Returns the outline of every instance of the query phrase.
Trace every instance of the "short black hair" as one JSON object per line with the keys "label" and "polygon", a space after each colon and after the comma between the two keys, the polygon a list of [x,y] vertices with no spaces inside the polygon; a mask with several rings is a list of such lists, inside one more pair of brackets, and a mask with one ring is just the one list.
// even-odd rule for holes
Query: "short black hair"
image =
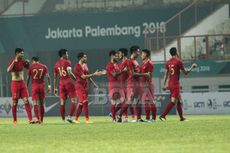
{"label": "short black hair", "polygon": [[59,57],[61,57],[67,53],[67,49],[60,49],[58,53]]}
{"label": "short black hair", "polygon": [[79,52],[77,56],[78,60],[79,60],[85,56],[83,55],[87,55],[83,52],[80,52],[80,54]]}
{"label": "short black hair", "polygon": [[22,48],[16,48],[15,50],[15,54],[20,53],[24,51]]}
{"label": "short black hair", "polygon": [[109,53],[109,57],[116,55],[117,52],[115,50],[111,50]]}
{"label": "short black hair", "polygon": [[177,50],[176,47],[172,47],[169,52],[170,52],[171,56],[175,56],[177,54]]}
{"label": "short black hair", "polygon": [[150,50],[146,49],[145,49],[141,51],[145,53],[146,53],[147,57],[150,57],[151,53]]}
{"label": "short black hair", "polygon": [[135,45],[133,46],[131,46],[130,51],[131,54],[133,54],[133,52],[138,51],[136,50],[140,49],[140,47]]}
{"label": "short black hair", "polygon": [[40,61],[39,60],[39,57],[33,57],[30,59],[36,62]]}
{"label": "short black hair", "polygon": [[120,48],[118,51],[123,53],[125,57],[126,56],[128,55],[128,50],[125,48]]}

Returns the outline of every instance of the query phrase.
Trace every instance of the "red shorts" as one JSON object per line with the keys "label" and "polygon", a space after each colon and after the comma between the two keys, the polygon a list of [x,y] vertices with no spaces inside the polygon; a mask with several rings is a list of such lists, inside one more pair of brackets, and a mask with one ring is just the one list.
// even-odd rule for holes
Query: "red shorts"
{"label": "red shorts", "polygon": [[84,88],[82,87],[76,86],[76,91],[79,103],[80,102],[81,103],[86,103],[84,102],[88,101],[88,88]]}
{"label": "red shorts", "polygon": [[142,102],[148,101],[153,102],[154,102],[154,87],[151,83],[149,86],[143,86],[141,89],[141,94]]}
{"label": "red shorts", "polygon": [[24,81],[12,81],[11,84],[11,90],[12,96],[12,100],[17,100],[21,98],[29,97],[29,95],[27,87]]}
{"label": "red shorts", "polygon": [[180,86],[176,85],[169,85],[170,95],[172,97],[177,98],[175,99],[180,99],[181,98],[180,91]]}
{"label": "red shorts", "polygon": [[69,98],[73,98],[77,97],[77,96],[74,83],[72,79],[68,80],[70,79],[66,80],[61,80],[59,86],[59,91],[60,89],[59,95],[60,99],[64,99],[65,101],[69,96]]}
{"label": "red shorts", "polygon": [[110,87],[108,90],[109,90],[109,98],[113,100],[117,100],[121,98],[121,97],[125,98],[125,93],[124,89],[119,87],[115,88]]}
{"label": "red shorts", "polygon": [[41,100],[45,99],[45,87],[44,83],[32,83],[32,100]]}

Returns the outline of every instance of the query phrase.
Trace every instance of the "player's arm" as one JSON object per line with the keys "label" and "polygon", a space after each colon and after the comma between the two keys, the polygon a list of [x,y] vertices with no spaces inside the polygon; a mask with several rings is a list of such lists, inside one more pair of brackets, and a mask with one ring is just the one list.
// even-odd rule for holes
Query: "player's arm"
{"label": "player's arm", "polygon": [[191,70],[197,67],[197,64],[193,63],[190,68],[182,68],[182,72],[186,75],[190,73],[188,72],[191,72]]}
{"label": "player's arm", "polygon": [[143,73],[138,73],[133,70],[132,69],[132,74],[131,72],[132,76],[143,77],[141,76],[150,77],[151,72]]}
{"label": "player's arm", "polygon": [[26,78],[27,82],[26,80],[27,84],[27,88],[29,86],[30,80],[30,75],[27,75],[27,80]]}
{"label": "player's arm", "polygon": [[72,79],[76,81],[76,78],[72,71],[72,68],[71,67],[67,67],[67,71],[69,75],[70,75]]}
{"label": "player's arm", "polygon": [[81,78],[84,79],[88,79],[94,76],[100,76],[101,75],[100,71],[96,70],[98,71],[93,72],[95,73],[89,74],[83,74],[82,72]]}
{"label": "player's arm", "polygon": [[92,84],[93,84],[95,88],[98,88],[98,86],[92,78],[89,79]]}
{"label": "player's arm", "polygon": [[48,88],[47,93],[51,93],[51,81],[49,73],[46,74],[46,75],[48,86]]}
{"label": "player's arm", "polygon": [[57,81],[57,73],[55,73],[54,76],[54,91],[53,91],[55,96],[58,96]]}
{"label": "player's arm", "polygon": [[168,69],[165,69],[164,80],[162,89],[164,92],[167,88],[166,84],[167,82],[169,71]]}

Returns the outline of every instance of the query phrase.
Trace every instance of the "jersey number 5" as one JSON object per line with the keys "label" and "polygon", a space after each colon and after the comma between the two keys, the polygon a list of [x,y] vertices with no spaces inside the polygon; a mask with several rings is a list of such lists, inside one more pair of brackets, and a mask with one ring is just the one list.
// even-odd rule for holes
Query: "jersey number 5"
{"label": "jersey number 5", "polygon": [[174,69],[174,65],[169,65],[170,73],[172,75],[174,75],[175,71]]}

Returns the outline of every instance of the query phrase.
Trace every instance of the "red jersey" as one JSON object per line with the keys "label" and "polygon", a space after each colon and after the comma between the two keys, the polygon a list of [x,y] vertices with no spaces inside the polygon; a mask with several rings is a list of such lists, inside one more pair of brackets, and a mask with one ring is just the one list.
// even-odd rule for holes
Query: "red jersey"
{"label": "red jersey", "polygon": [[31,76],[32,78],[32,83],[44,83],[44,79],[46,74],[48,73],[48,69],[46,65],[39,63],[34,63],[33,65],[32,63],[28,70],[28,76]]}
{"label": "red jersey", "polygon": [[[122,83],[125,83],[127,81],[128,77],[128,71],[123,72],[119,77],[119,81]],[[120,71],[121,71],[125,68],[127,68],[129,60],[128,62],[128,59],[127,59],[122,62],[118,64]]]}
{"label": "red jersey", "polygon": [[89,72],[87,64],[84,64],[83,66],[79,64],[76,64],[74,68],[75,75],[76,79],[76,85],[77,87],[81,87],[87,90],[88,90],[88,79],[83,79],[80,77],[84,74],[85,75],[89,74]]}
{"label": "red jersey", "polygon": [[183,62],[178,58],[175,57],[171,58],[171,59],[167,61],[166,66],[166,70],[169,70],[170,74],[169,83],[168,82],[169,86],[176,86],[180,85],[179,78],[180,80],[180,70],[184,70],[184,66]]}
{"label": "red jersey", "polygon": [[128,62],[128,68],[127,66],[128,74],[128,78],[127,83],[129,84],[133,84],[138,82],[139,81],[138,77],[134,76],[132,76],[132,71],[139,73],[140,72],[140,68],[138,62],[134,59],[129,59]]}
{"label": "red jersey", "polygon": [[151,74],[150,73],[150,78],[146,77],[147,76],[142,76],[141,78],[141,82],[145,84],[153,83],[152,82],[152,78],[151,80],[152,76],[152,73],[154,69],[154,67],[153,63],[150,59],[148,60],[144,63],[141,65],[141,73],[146,73],[150,72]]}
{"label": "red jersey", "polygon": [[54,67],[54,74],[56,77],[57,73],[60,77],[60,81],[65,81],[63,80],[69,79],[71,78],[69,74],[68,75],[67,67],[71,67],[71,61],[69,60],[63,59],[59,59],[56,63]]}
{"label": "red jersey", "polygon": [[119,72],[119,68],[118,64],[114,64],[110,62],[108,63],[107,63],[106,67],[106,71],[108,76],[109,84],[109,88],[117,87],[121,86],[119,85],[119,81],[118,77],[114,77],[112,74],[116,72]]}
{"label": "red jersey", "polygon": [[[15,63],[11,71],[12,72],[16,72],[23,71],[25,66],[29,63],[23,59],[20,59],[16,62]],[[15,59],[11,59],[8,64],[8,66],[10,66],[14,60]]]}

